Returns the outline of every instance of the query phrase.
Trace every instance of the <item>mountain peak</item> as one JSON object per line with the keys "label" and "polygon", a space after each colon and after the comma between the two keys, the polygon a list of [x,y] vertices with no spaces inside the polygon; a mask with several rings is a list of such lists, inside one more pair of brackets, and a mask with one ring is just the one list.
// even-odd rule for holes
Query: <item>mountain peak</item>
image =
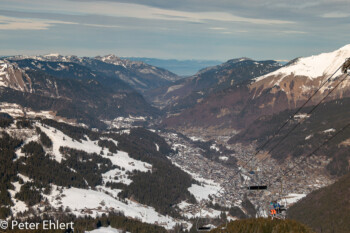
{"label": "mountain peak", "polygon": [[[332,52],[324,53],[307,57],[302,57],[295,59],[287,65],[278,70],[260,77],[256,78],[256,81],[260,81],[266,78],[271,76],[275,76],[279,75],[284,76],[292,75],[297,76],[305,76],[309,78],[314,79],[323,76],[328,76],[332,74],[343,64],[346,59],[350,57],[350,44]],[[340,75],[342,71],[338,70],[336,76]]]}
{"label": "mountain peak", "polygon": [[96,56],[102,59],[100,60],[121,60],[119,57],[114,54],[109,54],[104,56],[100,57],[102,56]]}

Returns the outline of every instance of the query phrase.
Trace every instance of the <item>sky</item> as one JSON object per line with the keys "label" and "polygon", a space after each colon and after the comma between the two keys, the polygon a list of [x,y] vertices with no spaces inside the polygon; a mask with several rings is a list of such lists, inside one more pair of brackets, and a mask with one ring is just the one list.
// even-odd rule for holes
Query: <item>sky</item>
{"label": "sky", "polygon": [[58,53],[66,55],[91,56],[113,54],[122,57],[145,57],[171,59],[182,59],[225,60],[241,57],[248,57],[259,60],[269,59],[280,60],[288,60],[302,56],[307,56],[335,50],[350,43],[350,0],[344,0],[222,0],[77,0],[0,0],[0,56],[24,54],[31,55]]}

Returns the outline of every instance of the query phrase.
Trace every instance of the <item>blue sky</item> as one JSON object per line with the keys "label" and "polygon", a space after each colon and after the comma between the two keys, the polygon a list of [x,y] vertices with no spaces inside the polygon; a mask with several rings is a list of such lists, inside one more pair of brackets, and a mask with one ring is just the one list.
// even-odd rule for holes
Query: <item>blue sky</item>
{"label": "blue sky", "polygon": [[60,53],[66,55],[93,56],[97,55],[114,54],[122,56],[187,59],[210,59],[225,60],[244,56],[256,59],[267,59],[286,60],[301,56],[306,56],[334,50],[350,43],[350,0],[291,0],[287,1],[281,0],[171,0],[111,0],[107,1],[87,0],[0,0],[0,56],[7,55],[24,54],[29,55],[53,53]]}

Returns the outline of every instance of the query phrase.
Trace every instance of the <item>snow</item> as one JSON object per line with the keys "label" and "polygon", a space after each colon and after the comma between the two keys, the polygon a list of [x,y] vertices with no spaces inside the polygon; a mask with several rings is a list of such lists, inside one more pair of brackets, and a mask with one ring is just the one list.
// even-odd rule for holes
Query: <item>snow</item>
{"label": "snow", "polygon": [[[123,171],[118,169],[114,169],[102,174],[103,181],[106,183],[107,181],[112,182],[117,183],[115,182],[122,183],[128,185],[132,183],[132,180],[128,178],[128,174],[127,176],[126,171]],[[117,176],[118,178],[118,180],[115,180],[114,177]]]}
{"label": "snow", "polygon": [[223,161],[227,161],[229,158],[226,156],[220,156],[219,159]]}
{"label": "snow", "polygon": [[329,133],[337,131],[333,128],[329,128],[331,129],[324,130],[323,133]]}
{"label": "snow", "polygon": [[143,172],[147,172],[151,170],[152,166],[151,164],[137,160],[133,159],[134,158],[129,157],[128,153],[121,151],[119,151],[115,154],[114,152],[113,156],[111,156],[105,155],[108,153],[105,153],[101,156],[103,157],[111,160],[112,164],[119,166],[123,168],[128,171],[132,171],[137,170]]}
{"label": "snow", "polygon": [[53,154],[55,158],[58,162],[61,162],[63,158],[62,155],[59,150],[60,147],[68,147],[73,149],[85,151],[89,153],[95,153],[99,154],[102,148],[98,146],[97,143],[92,141],[87,137],[86,136],[87,140],[83,140],[80,142],[71,138],[60,131],[52,127],[46,126],[44,127],[40,125],[42,124],[37,123],[36,126],[40,127],[41,130],[52,140],[53,144]]}
{"label": "snow", "polygon": [[187,146],[183,144],[178,143],[174,143],[171,148],[171,149],[175,150],[179,148],[181,149],[182,147],[183,149],[187,148]]}
{"label": "snow", "polygon": [[[38,141],[39,139],[38,135],[33,135],[30,137],[26,138],[26,139],[23,144],[24,145],[32,141]],[[20,158],[25,156],[25,153],[22,152],[22,148],[23,146],[19,148],[15,151],[15,153],[17,156],[16,160],[15,158],[14,161],[15,161]]]}
{"label": "snow", "polygon": [[312,134],[307,136],[306,135],[305,140],[309,140],[313,135]]}
{"label": "snow", "polygon": [[0,86],[7,87],[7,85],[5,81],[4,82],[4,77],[1,76],[5,76],[7,80],[8,78],[8,74],[6,70],[8,67],[9,66],[5,63],[0,63]]}
{"label": "snow", "polygon": [[216,144],[212,144],[210,147],[210,149],[218,151],[220,151],[220,150],[217,146]]}
{"label": "snow", "polygon": [[205,199],[209,199],[209,195],[215,195],[220,191],[220,187],[212,185],[206,184],[202,184],[202,186],[196,184],[192,184],[191,187],[188,188],[188,191],[193,194],[198,201],[204,200]]}
{"label": "snow", "polygon": [[[149,207],[126,199],[127,204],[118,200],[105,193],[93,190],[80,189],[76,188],[63,188],[61,195],[57,188],[53,188],[52,196],[46,196],[52,205],[57,208],[62,205],[64,209],[68,206],[74,215],[78,216],[82,216],[86,215],[99,216],[107,210],[105,209],[118,211],[123,212],[126,216],[140,219],[144,222],[154,224],[157,222],[161,225],[168,229],[172,229],[178,221],[168,216],[162,215],[155,211],[153,207]],[[56,200],[57,196],[61,196],[61,200]]]}
{"label": "snow", "polygon": [[244,181],[248,181],[252,179],[248,176],[242,173],[241,172],[241,176],[242,176]]}
{"label": "snow", "polygon": [[[293,74],[295,76],[306,76],[312,79],[325,75],[329,76],[334,73],[337,69],[339,67],[345,62],[346,58],[350,57],[350,44],[332,52],[327,53],[323,53],[318,55],[308,57],[300,58],[293,64],[281,68],[275,71],[255,79],[256,82],[260,81],[270,76],[279,76],[277,75],[285,76]],[[341,74],[341,70],[339,70],[334,77],[335,77]],[[275,83],[278,85],[279,82]]]}
{"label": "snow", "polygon": [[[109,226],[110,227],[101,227],[92,231],[87,231],[84,233],[121,233],[124,231],[116,229]],[[131,232],[126,232],[129,233]]]}
{"label": "snow", "polygon": [[155,142],[156,150],[159,151],[159,145],[156,143]]}
{"label": "snow", "polygon": [[167,94],[181,88],[185,85],[183,84],[178,85],[170,86],[165,94]]}
{"label": "snow", "polygon": [[194,136],[190,136],[192,137],[188,137],[193,141],[204,141],[202,138]]}
{"label": "snow", "polygon": [[26,176],[21,174],[18,174],[18,175],[25,183],[28,182],[32,182],[33,180]]}
{"label": "snow", "polygon": [[302,119],[309,118],[309,115],[304,113],[302,113],[295,115],[294,118],[297,119]]}
{"label": "snow", "polygon": [[14,204],[11,208],[12,213],[15,215],[20,212],[23,212],[28,209],[27,205],[22,201],[15,199],[15,195],[20,191],[22,185],[17,182],[13,182],[12,185],[16,188],[13,190],[8,190],[11,196],[11,199]]}
{"label": "snow", "polygon": [[288,194],[285,198],[283,198],[280,202],[287,205],[288,208],[288,205],[295,203],[306,196],[306,194],[301,194],[292,193]]}
{"label": "snow", "polygon": [[[128,153],[121,151],[117,151],[117,153],[110,153],[108,149],[104,147],[104,149],[99,146],[97,141],[92,141],[86,136],[87,140],[81,140],[81,142],[74,140],[60,131],[54,128],[45,125],[45,127],[37,123],[36,125],[51,139],[53,143],[53,147],[52,152],[56,161],[60,162],[64,159],[59,149],[61,146],[84,151],[88,153],[93,153],[100,154],[101,151],[103,151],[102,157],[110,160],[113,164],[125,169],[124,171],[117,168],[112,170],[108,171],[102,175],[104,182],[115,182],[122,183],[128,185],[132,183],[132,180],[128,178],[127,172],[130,171],[130,172],[134,171],[147,172],[152,170],[152,165],[148,163],[133,159],[134,158],[129,157]],[[118,190],[113,191],[109,190],[105,190],[116,195],[118,194]],[[104,137],[105,140],[110,140],[117,145],[119,143],[116,141],[111,139],[107,139]],[[118,180],[113,179],[117,176]],[[19,152],[17,156],[20,156]]]}
{"label": "snow", "polygon": [[54,53],[50,54],[44,55],[44,57],[58,57],[61,55],[57,53]]}

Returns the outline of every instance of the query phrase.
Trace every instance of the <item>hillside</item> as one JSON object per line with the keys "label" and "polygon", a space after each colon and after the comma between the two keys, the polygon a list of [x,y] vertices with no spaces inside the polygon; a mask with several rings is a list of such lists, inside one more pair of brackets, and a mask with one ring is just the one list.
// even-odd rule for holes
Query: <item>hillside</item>
{"label": "hillside", "polygon": [[315,191],[311,193],[288,209],[288,218],[295,219],[313,228],[316,232],[329,233],[333,232],[342,233],[346,233],[350,232],[350,202],[349,198],[350,184],[350,172],[333,184]]}
{"label": "hillside", "polygon": [[[271,150],[271,157],[282,163],[287,158],[291,157],[298,158],[302,158],[310,153],[325,141],[350,122],[350,98],[342,98],[344,99],[330,101],[322,104],[311,114],[306,114],[314,107],[307,107],[288,123],[286,127],[277,134],[263,150],[267,151]],[[255,121],[248,127],[227,141],[232,144],[239,143],[249,144],[256,141],[258,145],[264,144],[286,121],[297,109],[287,110],[275,115],[261,117]],[[349,161],[350,157],[349,152],[350,129],[346,129],[329,143],[321,148],[316,154],[316,156],[329,158],[330,160],[326,168],[331,175],[341,176],[350,172],[350,166]],[[284,136],[297,125],[299,124],[286,140],[282,141]],[[280,141],[282,142],[276,147],[276,146]]]}
{"label": "hillside", "polygon": [[122,59],[114,55],[98,56],[92,58],[88,57],[64,56],[57,54],[49,54],[51,55],[35,56],[20,56],[8,57],[7,59],[13,62],[15,62],[24,69],[28,68],[42,70],[49,72],[59,73],[59,75],[64,75],[66,70],[70,73],[67,75],[72,75],[72,72],[67,67],[71,62],[88,68],[96,74],[97,73],[108,78],[108,81],[113,83],[117,80],[121,80],[132,88],[141,92],[167,85],[181,78],[179,76],[164,69],[147,64],[143,62],[124,59]]}
{"label": "hillside", "polygon": [[205,99],[209,94],[214,93],[229,87],[244,83],[244,82],[249,83],[249,80],[277,69],[281,67],[281,65],[274,61],[255,61],[248,58],[241,58],[237,59],[233,59],[219,65],[202,69],[196,74],[188,78],[182,79],[171,85],[146,92],[145,97],[157,106],[165,107],[166,112],[175,113],[180,112],[195,105]]}
{"label": "hillside", "polygon": [[260,218],[256,219],[239,220],[228,223],[227,229],[223,230],[219,228],[209,232],[215,233],[219,233],[223,232],[230,233],[284,233],[312,233],[313,231],[304,225],[292,220],[284,220],[265,218]]}
{"label": "hillside", "polygon": [[178,211],[174,206],[182,201],[186,200],[190,203],[196,203],[195,199],[188,189],[194,182],[191,176],[172,164],[167,157],[172,151],[164,139],[155,133],[142,128],[134,128],[124,131],[95,132],[88,129],[48,119],[38,119],[15,118],[7,114],[2,114],[0,120],[0,162],[1,181],[0,186],[0,219],[11,217],[30,217],[33,212],[37,217],[46,214],[55,217],[62,215],[72,215],[78,217],[82,215],[93,217],[97,215],[112,213],[118,213],[151,224],[161,224],[168,229],[172,229],[179,220],[175,219],[180,216]]}
{"label": "hillside", "polygon": [[[277,70],[255,78],[248,83],[230,87],[210,94],[193,105],[191,100],[196,98],[189,99],[183,103],[190,107],[185,108],[180,104],[174,106],[170,104],[167,108],[172,109],[184,109],[186,110],[170,112],[167,118],[163,120],[165,127],[191,131],[191,128],[200,128],[204,133],[209,127],[210,131],[216,130],[221,133],[225,130],[233,132],[244,129],[261,117],[276,114],[289,109],[294,109],[298,107],[306,101],[322,83],[326,81],[330,76],[345,60],[350,54],[350,46],[345,46],[332,52],[310,57],[297,59],[283,67]],[[338,71],[329,82],[328,81],[313,99],[309,102],[308,107],[319,102],[325,95],[333,87],[343,78]],[[329,97],[326,101],[344,98],[350,96],[350,79],[346,79]],[[180,98],[175,96],[173,99]]]}
{"label": "hillside", "polygon": [[0,95],[3,103],[18,104],[19,108],[37,111],[49,111],[51,115],[65,118],[97,128],[103,127],[102,120],[110,120],[122,116],[140,116],[151,117],[159,114],[158,110],[150,106],[141,95],[131,88],[128,84],[117,78],[111,79],[100,73],[97,73],[84,66],[75,63],[47,62],[25,59],[13,63],[6,60],[2,61],[0,77],[1,91]]}

